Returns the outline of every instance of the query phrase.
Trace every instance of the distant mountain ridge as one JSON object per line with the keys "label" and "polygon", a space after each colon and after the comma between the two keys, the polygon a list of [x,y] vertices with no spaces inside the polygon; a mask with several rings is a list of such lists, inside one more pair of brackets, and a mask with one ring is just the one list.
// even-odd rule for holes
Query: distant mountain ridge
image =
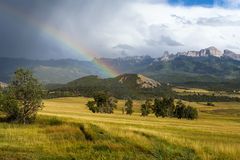
{"label": "distant mountain ridge", "polygon": [[234,53],[233,51],[227,50],[227,49],[223,51],[223,52],[217,49],[216,47],[212,46],[198,51],[192,51],[182,52],[178,52],[175,54],[170,54],[166,51],[164,55],[161,57],[159,58],[162,60],[171,60],[175,58],[180,56],[197,57],[207,57],[211,56],[218,57],[226,57],[231,59],[240,61],[240,54]]}
{"label": "distant mountain ridge", "polygon": [[103,71],[99,70],[99,68],[93,63],[89,61],[81,61],[69,59],[51,60],[33,60],[21,58],[0,58],[0,81],[7,83],[11,78],[14,72],[17,68],[27,68],[33,71],[34,75],[43,83],[45,84],[52,83],[65,83],[84,76],[91,75],[104,75]]}
{"label": "distant mountain ridge", "polygon": [[73,80],[90,75],[95,75],[107,78],[104,72],[97,66],[95,61],[106,64],[119,71],[119,74],[128,73],[141,74],[155,80],[167,83],[176,84],[189,84],[195,82],[214,82],[218,83],[222,82],[227,83],[231,83],[240,79],[240,55],[228,50],[220,51],[214,47],[210,47],[197,51],[190,51],[173,54],[166,52],[160,57],[156,58],[148,56],[139,56],[115,58],[97,58],[92,61],[81,61],[68,59],[54,60],[32,60],[16,58],[0,58],[0,81],[7,83],[10,80],[11,76],[17,68],[22,67],[31,69],[36,77],[44,84],[57,83],[64,84]]}

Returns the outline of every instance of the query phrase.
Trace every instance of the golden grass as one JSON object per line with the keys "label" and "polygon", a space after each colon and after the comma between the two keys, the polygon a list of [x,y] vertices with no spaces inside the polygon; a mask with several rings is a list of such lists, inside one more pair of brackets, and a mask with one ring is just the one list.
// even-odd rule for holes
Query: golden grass
{"label": "golden grass", "polygon": [[[240,155],[240,103],[230,102],[216,102],[214,107],[209,107],[204,103],[196,103],[184,102],[198,108],[200,112],[200,116],[198,120],[189,120],[170,118],[157,118],[153,115],[146,117],[141,117],[139,111],[142,101],[134,101],[134,114],[130,116],[126,115],[122,115],[121,108],[124,104],[124,100],[119,100],[118,107],[114,114],[94,114],[89,111],[85,105],[90,98],[74,97],[76,98],[61,98],[46,100],[44,102],[45,106],[43,110],[39,112],[40,120],[39,124],[23,126],[8,124],[0,124],[0,156],[4,156],[10,159],[9,156],[12,150],[20,157],[31,159],[67,159],[73,158],[78,159],[178,159],[202,159],[206,160],[215,159],[239,159]],[[56,125],[48,125],[41,122],[42,115],[47,116],[54,116],[58,117],[64,124]],[[233,115],[229,110],[233,110],[238,113]],[[224,110],[227,112],[220,112],[217,110]],[[78,125],[83,125],[80,130]],[[27,151],[31,150],[30,155]]]}
{"label": "golden grass", "polygon": [[182,93],[183,92],[198,93],[209,93],[210,91],[204,89],[196,88],[178,88],[176,87],[172,89],[176,92]]}

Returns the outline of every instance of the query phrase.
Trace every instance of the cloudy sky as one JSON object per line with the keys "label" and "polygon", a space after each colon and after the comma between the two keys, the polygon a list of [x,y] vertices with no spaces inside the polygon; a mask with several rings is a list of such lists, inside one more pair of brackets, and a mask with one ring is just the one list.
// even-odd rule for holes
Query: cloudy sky
{"label": "cloudy sky", "polygon": [[[114,57],[138,55],[150,55],[154,57],[159,57],[166,49],[171,53],[189,50],[199,50],[211,46],[215,46],[221,50],[228,49],[240,54],[240,0],[130,0],[36,0],[0,0],[0,57],[21,57],[35,59],[52,59],[65,58],[90,59],[94,56],[101,57]],[[95,54],[88,56],[86,50],[90,50]]]}

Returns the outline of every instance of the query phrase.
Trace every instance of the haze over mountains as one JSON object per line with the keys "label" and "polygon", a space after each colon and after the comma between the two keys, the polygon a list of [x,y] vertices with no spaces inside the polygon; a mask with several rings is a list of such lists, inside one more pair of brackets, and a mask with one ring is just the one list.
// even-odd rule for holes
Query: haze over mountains
{"label": "haze over mountains", "polygon": [[32,70],[36,77],[40,79],[44,84],[53,83],[66,83],[75,79],[90,75],[96,75],[102,77],[106,77],[103,72],[95,65],[94,61],[99,61],[107,64],[119,71],[120,74],[127,73],[132,73],[141,74],[162,82],[169,83],[180,84],[194,82],[223,82],[234,81],[240,79],[240,55],[228,50],[221,51],[214,47],[211,47],[197,51],[179,52],[175,54],[170,54],[166,52],[160,58],[153,58],[149,56],[139,56],[116,58],[103,58],[95,59],[92,61],[81,61],[68,59],[56,60],[32,60],[24,59],[4,58],[0,58],[0,81],[4,82],[8,82],[15,69],[21,67],[28,68]]}

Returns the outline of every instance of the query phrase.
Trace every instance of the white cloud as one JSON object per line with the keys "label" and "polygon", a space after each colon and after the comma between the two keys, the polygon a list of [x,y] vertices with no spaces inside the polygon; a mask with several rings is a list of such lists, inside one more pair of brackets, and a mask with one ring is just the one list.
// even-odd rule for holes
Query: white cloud
{"label": "white cloud", "polygon": [[[121,48],[125,47],[124,54],[133,55],[144,55],[148,54],[154,56],[159,56],[163,51],[168,50],[173,53],[186,50],[198,50],[210,46],[215,46],[222,50],[232,46],[231,48],[236,52],[240,53],[239,47],[233,47],[234,46],[240,46],[240,36],[237,34],[240,33],[240,10],[232,9],[234,10],[217,7],[210,8],[198,7],[171,6],[166,3],[156,3],[144,1],[123,2],[119,1],[116,3],[112,1],[112,3],[104,4],[99,3],[86,5],[84,8],[79,9],[77,5],[73,7],[71,5],[66,9],[66,5],[60,6],[55,11],[49,21],[49,23],[54,23],[61,30],[65,32],[74,38],[82,42],[88,47],[94,50],[100,54],[99,56],[119,56],[123,55],[123,50],[116,49],[115,46],[121,47]],[[225,2],[231,5],[240,5],[240,0],[234,1],[229,0]],[[126,54],[126,46],[130,46],[135,49],[129,49]]]}

